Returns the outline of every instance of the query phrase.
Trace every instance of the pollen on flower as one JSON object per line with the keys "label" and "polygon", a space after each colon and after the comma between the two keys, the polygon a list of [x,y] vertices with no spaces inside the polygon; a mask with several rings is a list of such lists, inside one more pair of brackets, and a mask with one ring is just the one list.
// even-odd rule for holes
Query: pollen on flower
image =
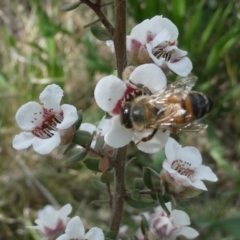
{"label": "pollen on flower", "polygon": [[191,164],[187,162],[183,162],[182,160],[175,160],[174,162],[173,160],[171,167],[180,174],[185,176],[188,177],[192,176],[195,172],[194,170],[190,168],[191,166]]}
{"label": "pollen on flower", "polygon": [[[50,131],[57,131],[57,130],[56,126],[63,121],[63,112],[57,113],[54,112],[53,109],[49,109],[43,108],[43,112],[39,112],[40,115],[42,115],[40,119],[38,118],[34,118],[35,121],[39,121],[39,125],[41,126],[37,126],[32,132],[35,136],[44,139],[51,138],[54,134]],[[36,115],[37,115],[37,113],[33,114]]]}

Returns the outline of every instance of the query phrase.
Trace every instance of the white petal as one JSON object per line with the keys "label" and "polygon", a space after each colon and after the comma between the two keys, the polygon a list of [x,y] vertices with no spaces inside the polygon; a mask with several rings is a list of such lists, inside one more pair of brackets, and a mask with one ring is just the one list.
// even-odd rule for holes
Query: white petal
{"label": "white petal", "polygon": [[51,108],[56,112],[60,112],[61,110],[60,106],[60,102],[63,96],[63,91],[59,86],[55,84],[51,84],[46,87],[40,95],[39,98],[41,102],[42,103],[43,103],[45,108],[51,109]]}
{"label": "white petal", "polygon": [[78,119],[77,109],[73,106],[68,104],[63,104],[61,107],[61,108],[63,112],[63,117],[64,117],[62,122],[56,126],[57,128],[63,130],[61,129],[66,129],[72,126]]}
{"label": "white petal", "polygon": [[[138,149],[144,152],[149,153],[154,153],[160,151],[165,145],[170,134],[170,132],[168,131],[163,132],[162,130],[158,130],[154,137],[150,140],[146,142],[141,142],[137,145]],[[134,131],[133,137],[133,141],[136,143],[138,143],[141,139],[150,135],[153,131],[152,128],[151,130],[147,130],[143,132],[136,132]]]}
{"label": "white petal", "polygon": [[114,42],[112,40],[108,40],[107,42],[106,40],[106,44],[109,48],[110,46],[110,48],[113,54],[115,51]]}
{"label": "white petal", "polygon": [[217,176],[212,172],[211,168],[208,167],[204,165],[202,165],[200,166],[195,169],[195,173],[193,178],[192,179],[193,181],[198,179],[201,180],[206,180],[210,181],[215,182],[218,180]]}
{"label": "white petal", "polygon": [[191,147],[185,147],[180,150],[178,154],[178,159],[180,159],[191,164],[191,167],[196,167],[200,165],[201,165],[202,161],[202,157],[198,149],[190,146]]}
{"label": "white petal", "polygon": [[180,49],[176,46],[168,46],[166,49],[167,52],[173,50],[174,48],[174,53],[172,54],[171,59],[173,61],[176,59],[181,58],[187,55],[187,51],[182,50]]}
{"label": "white petal", "polygon": [[55,240],[69,240],[69,236],[68,238],[67,234],[64,234],[60,236]]}
{"label": "white petal", "polygon": [[186,77],[191,72],[192,68],[193,68],[192,63],[189,58],[185,57],[176,62],[170,63],[172,62],[167,62],[167,64],[168,68],[172,70],[174,72],[180,76]]}
{"label": "white petal", "polygon": [[188,239],[192,239],[196,238],[199,234],[196,230],[190,227],[182,227],[178,233],[178,235],[180,235],[184,236]]}
{"label": "white petal", "polygon": [[15,118],[17,122],[17,123],[21,129],[26,131],[30,131],[37,126],[41,126],[42,122],[42,107],[39,103],[35,102],[28,102],[20,107],[17,112]]}
{"label": "white petal", "polygon": [[149,90],[153,93],[160,90],[166,86],[167,80],[166,82],[166,77],[162,70],[154,64],[144,64],[135,68],[133,72],[131,73],[130,78],[131,81],[137,84],[140,83],[144,85],[149,88]]}
{"label": "white petal", "polygon": [[15,136],[13,140],[13,144],[12,142],[14,148],[18,150],[25,149],[32,145],[33,142],[35,137],[31,132],[24,132],[20,133],[21,134]]}
{"label": "white petal", "polygon": [[82,222],[80,218],[81,217],[76,216],[72,218],[71,218],[68,223],[65,231],[67,236],[71,239],[77,238],[78,239],[84,239],[85,230]]}
{"label": "white petal", "polygon": [[97,84],[94,93],[95,99],[99,107],[105,111],[111,111],[115,108],[118,101],[121,100],[124,95],[125,92],[127,87],[126,87],[125,83],[118,78],[112,75],[111,75],[101,79]]}
{"label": "white petal", "polygon": [[176,226],[181,225],[190,225],[190,219],[187,213],[183,212],[185,211],[177,210],[176,209],[171,212],[171,216],[173,217],[174,221],[174,223]]}
{"label": "white petal", "polygon": [[161,26],[165,28],[170,32],[171,36],[170,42],[171,41],[176,41],[178,37],[178,35],[179,33],[177,28],[175,24],[173,24],[173,22],[166,18],[162,18],[161,22]]}
{"label": "white petal", "polygon": [[145,20],[139,24],[134,27],[131,32],[130,36],[134,39],[135,39],[143,44],[145,44],[147,40],[147,37],[149,29],[149,23],[150,23],[149,19],[147,19]]}
{"label": "white petal", "polygon": [[63,206],[58,212],[59,218],[63,220],[64,224],[66,224],[66,223],[68,219],[68,218],[67,216],[71,213],[72,209],[72,208],[71,204],[67,204]]}
{"label": "white petal", "polygon": [[106,143],[114,148],[119,148],[124,146],[128,144],[131,140],[133,135],[133,131],[131,129],[127,129],[121,124],[119,116],[116,116],[111,119],[112,123],[112,125],[110,131],[106,134],[104,139]]}
{"label": "white petal", "polygon": [[111,119],[106,119],[104,116],[99,123],[97,129],[98,134],[102,136],[105,136],[108,131],[110,130],[112,122],[111,123]]}
{"label": "white petal", "polygon": [[198,180],[192,183],[193,188],[194,187],[201,190],[206,191],[207,191],[207,189],[205,185],[202,181]]}
{"label": "white petal", "polygon": [[169,138],[165,146],[165,153],[167,160],[170,164],[175,160],[179,159],[178,157],[178,153],[182,148],[180,144],[178,144],[176,140],[170,137]]}
{"label": "white petal", "polygon": [[94,227],[90,229],[85,236],[84,239],[91,240],[104,240],[104,236],[103,232],[100,228]]}
{"label": "white petal", "polygon": [[146,44],[146,48],[148,52],[149,55],[153,61],[157,66],[162,66],[165,60],[165,59],[161,57],[159,58],[157,58],[153,55],[152,50],[153,50],[151,45],[150,44]]}
{"label": "white petal", "polygon": [[149,25],[149,29],[148,27],[149,31],[150,31],[156,36],[163,28],[161,23],[162,19],[162,16],[157,15],[150,19]]}
{"label": "white petal", "polygon": [[79,129],[82,130],[90,132],[92,134],[95,130],[96,132],[97,127],[95,125],[88,123],[82,123]]}
{"label": "white petal", "polygon": [[171,163],[169,161],[165,160],[163,163],[163,167],[162,165],[163,169],[164,169],[170,174],[172,175],[173,174],[181,175],[177,172],[175,171],[177,170],[175,170],[171,167]]}
{"label": "white petal", "polygon": [[40,154],[47,154],[49,153],[60,144],[61,140],[60,135],[56,132],[54,132],[54,135],[50,138],[47,139],[35,138],[32,145],[33,145],[34,150]]}
{"label": "white petal", "polygon": [[154,48],[158,45],[162,44],[163,42],[171,40],[170,39],[170,35],[169,31],[168,31],[165,29],[164,29],[160,31],[152,41],[151,43],[152,47],[153,48]]}

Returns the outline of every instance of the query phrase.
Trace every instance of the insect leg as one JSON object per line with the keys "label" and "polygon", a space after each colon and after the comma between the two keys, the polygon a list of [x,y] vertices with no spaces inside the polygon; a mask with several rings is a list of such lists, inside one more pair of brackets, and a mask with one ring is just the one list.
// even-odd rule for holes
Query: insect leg
{"label": "insect leg", "polygon": [[142,138],[141,140],[136,143],[137,146],[140,142],[145,142],[149,141],[154,137],[158,130],[159,129],[154,129],[152,133],[146,137]]}
{"label": "insect leg", "polygon": [[133,83],[130,79],[129,81],[130,83],[134,85],[141,90],[146,94],[148,95],[152,95],[152,93],[149,88],[144,85],[139,83],[137,84]]}

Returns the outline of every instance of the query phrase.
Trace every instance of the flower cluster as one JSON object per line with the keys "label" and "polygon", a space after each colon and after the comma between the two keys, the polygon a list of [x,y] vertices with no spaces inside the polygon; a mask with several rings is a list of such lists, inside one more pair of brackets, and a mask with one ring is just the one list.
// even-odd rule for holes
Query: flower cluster
{"label": "flower cluster", "polygon": [[90,229],[86,234],[85,229],[81,219],[77,216],[72,218],[66,217],[72,212],[72,206],[69,204],[67,204],[61,208],[61,209],[57,210],[51,206],[47,206],[43,209],[38,212],[38,219],[34,220],[37,226],[28,226],[28,228],[37,229],[43,238],[41,239],[72,240],[70,239],[79,240],[83,239],[88,240],[105,240],[103,232],[100,228],[94,227]]}

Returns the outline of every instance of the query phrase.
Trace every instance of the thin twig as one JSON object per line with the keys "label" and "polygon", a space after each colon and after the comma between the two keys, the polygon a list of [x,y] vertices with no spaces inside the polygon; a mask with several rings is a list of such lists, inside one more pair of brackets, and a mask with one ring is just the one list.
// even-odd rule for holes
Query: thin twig
{"label": "thin twig", "polygon": [[113,38],[114,34],[115,30],[114,32],[114,27],[112,25],[108,20],[104,14],[101,9],[101,4],[100,6],[99,1],[96,1],[96,3],[93,3],[89,0],[81,0],[81,3],[83,3],[87,5],[89,7],[94,11],[101,21],[102,23],[108,31],[111,37]]}
{"label": "thin twig", "polygon": [[106,187],[109,198],[110,209],[112,209],[112,200],[113,202],[112,195],[110,185],[110,183],[106,183]]}
{"label": "thin twig", "polygon": [[[139,193],[142,194],[153,194],[160,193],[163,191],[160,189],[152,189],[148,190],[139,190]],[[125,194],[127,195],[131,195],[131,191],[126,191]]]}

